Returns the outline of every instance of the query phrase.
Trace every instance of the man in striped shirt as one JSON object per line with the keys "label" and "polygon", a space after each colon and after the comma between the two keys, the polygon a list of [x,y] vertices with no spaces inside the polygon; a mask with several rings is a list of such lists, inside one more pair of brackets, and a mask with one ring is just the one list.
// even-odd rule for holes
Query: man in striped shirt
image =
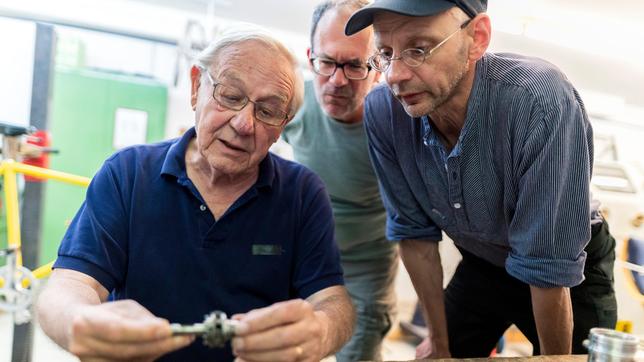
{"label": "man in striped shirt", "polygon": [[[346,26],[347,36],[373,24],[378,53],[370,58],[371,67],[384,73],[388,87],[378,87],[367,97],[364,116],[371,158],[379,178],[388,215],[387,238],[401,241],[401,254],[424,309],[430,335],[417,349],[417,357],[482,357],[490,354],[500,336],[513,323],[532,341],[535,354],[585,353],[581,344],[591,326],[615,327],[616,307],[613,284],[614,241],[600,215],[591,206],[589,186],[593,161],[592,131],[582,102],[573,86],[557,68],[542,60],[511,54],[486,54],[491,34],[490,19],[485,13],[487,0],[377,0],[372,5],[353,14]],[[464,257],[445,292],[442,287],[442,272],[437,244],[443,232],[452,238]]]}

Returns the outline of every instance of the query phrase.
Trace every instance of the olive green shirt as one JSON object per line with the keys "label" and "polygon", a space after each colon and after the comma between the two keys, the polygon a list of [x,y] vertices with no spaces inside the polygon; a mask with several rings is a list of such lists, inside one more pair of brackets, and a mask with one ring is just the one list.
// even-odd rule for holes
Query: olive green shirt
{"label": "olive green shirt", "polygon": [[308,81],[305,85],[305,97],[303,106],[295,117],[285,128],[282,134],[283,139],[293,147],[295,160],[317,173],[323,180],[330,196],[336,225],[336,239],[343,254],[349,253],[354,256],[356,252],[362,257],[390,254],[396,243],[384,242],[386,215],[379,191],[378,182],[369,157],[365,131],[362,123],[346,123],[340,122],[326,115],[317,101],[312,82]]}

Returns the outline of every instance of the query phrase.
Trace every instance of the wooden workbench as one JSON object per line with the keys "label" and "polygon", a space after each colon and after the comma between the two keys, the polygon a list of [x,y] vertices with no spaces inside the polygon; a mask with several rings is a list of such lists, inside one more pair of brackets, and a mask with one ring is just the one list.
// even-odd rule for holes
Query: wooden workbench
{"label": "wooden workbench", "polygon": [[454,359],[432,359],[412,360],[406,362],[586,362],[588,357],[587,355],[562,355],[558,356],[545,356],[523,357],[514,357],[510,358],[506,357],[482,358]]}

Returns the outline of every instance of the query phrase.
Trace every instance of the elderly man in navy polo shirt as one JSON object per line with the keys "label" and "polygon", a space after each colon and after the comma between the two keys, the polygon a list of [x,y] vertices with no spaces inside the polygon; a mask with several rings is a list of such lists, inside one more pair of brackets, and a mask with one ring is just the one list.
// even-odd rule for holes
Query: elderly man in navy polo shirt
{"label": "elderly man in navy polo shirt", "polygon": [[[108,159],[93,179],[85,200],[62,242],[52,276],[39,301],[38,310],[43,330],[58,343],[84,360],[110,360],[219,361],[237,358],[242,361],[317,361],[339,349],[351,335],[354,312],[344,287],[329,200],[320,179],[306,168],[268,153],[269,147],[277,140],[284,125],[294,116],[302,101],[303,86],[294,57],[277,41],[261,32],[247,31],[225,35],[202,52],[191,70],[192,90],[191,102],[195,113],[195,127],[176,140],[124,149]],[[206,314],[218,309],[240,320],[235,339],[224,349],[209,349],[188,336],[172,336],[169,322],[188,324],[202,321]]]}
{"label": "elderly man in navy polo shirt", "polygon": [[[365,101],[365,123],[372,160],[381,184],[388,215],[387,237],[400,241],[401,255],[422,302],[430,334],[417,350],[417,356],[486,357],[500,337],[511,324],[516,324],[532,343],[536,354],[584,353],[582,342],[591,327],[615,327],[616,304],[613,286],[614,241],[590,197],[589,184],[592,171],[592,130],[580,97],[568,79],[555,66],[539,59],[513,54],[486,53],[491,34],[490,18],[485,14],[487,0],[379,0],[353,14],[345,28],[347,36],[373,24],[377,51],[369,60],[372,67],[382,72],[389,87],[374,88]],[[442,270],[437,245],[445,231],[464,256],[443,294]]]}

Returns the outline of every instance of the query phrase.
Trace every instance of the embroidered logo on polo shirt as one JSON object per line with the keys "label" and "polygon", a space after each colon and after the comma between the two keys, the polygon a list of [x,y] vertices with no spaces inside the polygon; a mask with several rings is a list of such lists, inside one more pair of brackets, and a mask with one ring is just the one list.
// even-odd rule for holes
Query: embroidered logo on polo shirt
{"label": "embroidered logo on polo shirt", "polygon": [[281,245],[275,244],[253,244],[252,247],[252,255],[281,255],[283,251]]}

